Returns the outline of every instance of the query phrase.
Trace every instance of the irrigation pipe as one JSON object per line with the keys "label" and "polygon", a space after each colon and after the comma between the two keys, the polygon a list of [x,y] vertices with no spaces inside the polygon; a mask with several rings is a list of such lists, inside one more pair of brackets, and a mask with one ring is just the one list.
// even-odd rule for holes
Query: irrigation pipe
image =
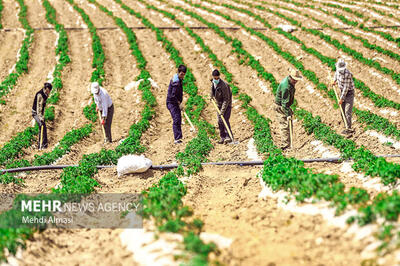
{"label": "irrigation pipe", "polygon": [[[389,25],[385,26],[378,26],[364,27],[367,28],[371,29],[390,28],[400,28],[400,25]],[[210,29],[209,27],[199,26],[194,26],[190,27],[187,27],[193,30],[205,30]],[[68,31],[73,30],[89,30],[88,28],[78,27],[65,27],[67,28],[63,28]],[[115,30],[120,29],[117,27],[100,27],[95,29],[99,30]],[[161,26],[157,28],[159,28],[163,30],[178,30],[182,28],[178,27],[163,27]],[[46,30],[55,30],[55,28],[53,27],[42,27],[40,28],[34,28],[35,31]],[[219,27],[223,30],[238,30],[241,28],[239,27]],[[137,26],[135,27],[129,27],[130,29],[137,30],[144,30],[149,28],[142,26]],[[339,28],[334,28],[332,29],[343,30],[351,30],[357,28],[355,27],[337,27]],[[20,30],[20,28],[4,28],[6,29],[1,29],[0,32],[3,31],[7,32],[12,31]],[[270,28],[260,27],[252,27],[253,30],[263,30],[261,31],[271,30]],[[324,30],[324,28],[311,28],[309,29],[318,30]],[[297,30],[299,29],[295,29],[293,30]]]}
{"label": "irrigation pipe", "polygon": [[[30,171],[51,170],[56,170],[63,169],[69,167],[78,167],[78,165],[46,165],[42,166],[36,166],[26,167],[7,169],[1,169],[0,174],[22,172]],[[202,163],[203,166],[220,166],[227,165],[250,166],[263,165],[265,161],[259,160],[254,161],[234,161],[212,162]],[[305,163],[313,163],[317,162],[330,163],[338,163],[342,161],[342,158],[338,157],[334,157],[330,158],[320,158],[302,159],[298,159]],[[176,163],[172,164],[164,165],[154,165],[150,167],[150,169],[157,170],[165,170],[179,167],[179,165]],[[97,165],[97,169],[111,168],[115,168],[115,165]],[[396,154],[392,155],[382,155],[376,157],[393,158],[400,157],[400,154]]]}

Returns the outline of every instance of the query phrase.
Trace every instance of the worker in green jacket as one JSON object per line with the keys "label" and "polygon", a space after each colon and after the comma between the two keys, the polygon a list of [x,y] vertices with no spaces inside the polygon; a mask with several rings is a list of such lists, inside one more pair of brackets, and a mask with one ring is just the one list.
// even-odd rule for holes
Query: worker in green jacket
{"label": "worker in green jacket", "polygon": [[284,78],[278,87],[275,100],[276,104],[275,110],[276,112],[278,122],[280,126],[281,134],[281,149],[284,150],[290,147],[290,140],[289,123],[291,123],[292,119],[293,112],[290,107],[294,103],[295,85],[297,81],[302,80],[302,75],[301,77],[300,71],[292,70],[288,76]]}

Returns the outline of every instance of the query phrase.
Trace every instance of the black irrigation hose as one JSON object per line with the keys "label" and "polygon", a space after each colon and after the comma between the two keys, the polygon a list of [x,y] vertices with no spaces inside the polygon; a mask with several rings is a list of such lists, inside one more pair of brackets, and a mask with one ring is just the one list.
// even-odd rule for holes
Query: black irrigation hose
{"label": "black irrigation hose", "polygon": [[[388,28],[399,28],[400,26],[400,25],[390,25],[388,26],[378,26],[364,27],[367,28],[371,29]],[[188,28],[195,30],[204,30],[211,29],[208,27],[200,26],[196,27],[197,26],[193,26]],[[88,28],[76,27],[66,27],[65,30],[88,30]],[[117,27],[100,27],[95,29],[99,30],[113,30],[120,29]],[[179,27],[157,27],[163,30],[177,30],[182,29]],[[43,27],[39,28],[35,28],[33,29],[37,31],[40,30],[55,30],[55,28],[51,27]],[[238,30],[241,28],[239,27],[220,27],[221,29],[226,30]],[[1,29],[0,32],[3,31],[7,32],[12,31],[18,30],[21,28],[4,28],[6,29]],[[139,27],[129,27],[130,29],[137,30],[141,30],[148,29],[147,27],[137,26]],[[356,28],[354,27],[338,27],[340,28],[335,28],[333,29],[342,30],[350,30]],[[255,27],[251,28],[254,30],[258,30],[262,31],[266,30],[270,30],[269,28],[261,27]],[[311,28],[309,29],[316,30],[324,30],[324,28]],[[298,29],[294,29],[295,32]]]}
{"label": "black irrigation hose", "polygon": [[[43,166],[36,166],[17,168],[8,169],[4,169],[0,170],[0,174],[30,171],[49,170],[56,170],[63,169],[69,167],[76,167],[79,165],[47,165]],[[263,165],[265,161],[259,160],[255,161],[232,161],[216,162],[212,162],[202,163],[203,166],[211,165],[212,166],[231,165],[248,166]],[[322,162],[333,163],[338,163],[342,161],[342,158],[338,157],[334,157],[332,158],[322,158],[302,159],[298,159],[306,163]],[[150,169],[159,170],[165,170],[179,167],[177,163],[166,165],[154,165],[150,167]],[[377,157],[391,158],[400,157],[400,154],[395,154],[393,155],[382,155]],[[100,165],[96,167],[99,169],[109,168],[113,168],[116,166],[108,165]]]}

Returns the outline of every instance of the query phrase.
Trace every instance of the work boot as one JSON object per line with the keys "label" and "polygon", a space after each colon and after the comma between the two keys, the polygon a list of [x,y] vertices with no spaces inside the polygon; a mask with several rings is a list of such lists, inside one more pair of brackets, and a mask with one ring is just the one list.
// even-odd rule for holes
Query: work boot
{"label": "work boot", "polygon": [[223,144],[224,143],[224,139],[222,138],[216,143],[221,144]]}
{"label": "work boot", "polygon": [[224,143],[227,144],[232,142],[231,138],[229,137],[228,137],[224,139]]}
{"label": "work boot", "polygon": [[351,129],[346,129],[342,131],[342,134],[347,135],[351,134],[355,131]]}
{"label": "work boot", "polygon": [[290,148],[290,145],[285,145],[287,146],[282,146],[279,148],[283,151],[284,151]]}

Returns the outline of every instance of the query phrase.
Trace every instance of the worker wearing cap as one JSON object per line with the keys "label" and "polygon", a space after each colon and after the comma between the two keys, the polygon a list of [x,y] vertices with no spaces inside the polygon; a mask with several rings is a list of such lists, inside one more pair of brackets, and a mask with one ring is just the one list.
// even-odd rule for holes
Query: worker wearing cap
{"label": "worker wearing cap", "polygon": [[[232,107],[232,92],[229,85],[224,81],[220,77],[220,72],[216,69],[212,71],[211,88],[211,93],[210,95],[211,99],[215,99],[217,105],[228,126],[229,130],[231,131],[229,119],[230,119]],[[220,134],[220,140],[218,143],[220,144],[232,142],[228,132],[222,120],[220,115],[218,113],[218,123]]]}
{"label": "worker wearing cap", "polygon": [[43,149],[48,147],[47,129],[45,121],[44,114],[45,109],[47,100],[50,93],[52,89],[52,85],[49,83],[44,83],[44,87],[35,94],[35,98],[34,99],[32,109],[32,115],[39,127],[38,149]]}
{"label": "worker wearing cap", "polygon": [[284,150],[290,147],[290,140],[289,123],[291,123],[293,112],[290,107],[294,101],[295,89],[295,85],[297,81],[302,80],[302,75],[301,77],[300,71],[292,70],[289,75],[284,78],[280,84],[277,89],[275,101],[276,103],[275,112],[276,110],[277,119],[280,126],[281,132],[281,149]]}
{"label": "worker wearing cap", "polygon": [[347,65],[344,59],[339,59],[336,65],[336,72],[335,72],[333,85],[337,84],[341,92],[340,94],[339,103],[342,107],[345,117],[347,124],[347,128],[341,134],[350,134],[355,131],[351,128],[352,124],[352,112],[354,100],[354,85],[353,76],[351,72],[347,69]]}
{"label": "worker wearing cap", "polygon": [[91,91],[94,97],[94,98],[96,105],[96,112],[101,111],[101,116],[102,118],[100,122],[104,127],[106,137],[106,141],[110,143],[112,142],[111,127],[114,111],[114,107],[111,98],[108,93],[104,88],[99,86],[98,82],[93,82],[91,85]]}
{"label": "worker wearing cap", "polygon": [[183,138],[181,126],[182,122],[182,117],[181,112],[184,108],[183,103],[183,85],[182,83],[186,73],[187,69],[183,64],[178,67],[178,73],[175,74],[170,81],[168,89],[167,97],[166,102],[167,108],[171,115],[173,122],[174,144],[178,144],[182,143],[182,136]]}

